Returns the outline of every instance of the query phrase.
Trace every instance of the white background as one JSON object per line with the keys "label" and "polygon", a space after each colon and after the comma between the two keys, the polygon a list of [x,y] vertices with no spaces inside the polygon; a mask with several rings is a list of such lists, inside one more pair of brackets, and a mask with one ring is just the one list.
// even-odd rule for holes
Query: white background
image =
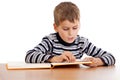
{"label": "white background", "polygon": [[[24,61],[25,56],[26,52],[34,47],[40,42],[41,42],[42,37],[49,34],[49,33],[54,32],[53,25],[53,11],[55,6],[62,1],[66,1],[64,0],[0,0],[0,63],[5,63],[11,61]],[[102,49],[112,53],[116,58],[118,62],[120,59],[120,46],[119,48],[120,42],[120,38],[119,33],[120,35],[120,28],[119,30],[120,24],[120,4],[119,0],[70,0],[73,2],[80,8],[81,18],[81,22],[80,20],[81,25],[81,29],[80,30],[79,35],[83,36],[87,38],[94,44],[98,47],[102,48]]]}

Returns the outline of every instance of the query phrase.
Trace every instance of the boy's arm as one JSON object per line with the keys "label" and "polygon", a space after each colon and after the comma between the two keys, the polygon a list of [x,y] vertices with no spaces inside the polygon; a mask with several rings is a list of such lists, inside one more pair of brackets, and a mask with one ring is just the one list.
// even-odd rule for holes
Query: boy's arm
{"label": "boy's arm", "polygon": [[25,60],[26,63],[39,63],[46,62],[48,59],[53,57],[51,53],[50,54],[51,51],[49,50],[52,50],[52,46],[51,43],[47,37],[46,37],[44,38],[43,38],[41,43],[37,45],[34,49],[30,50],[26,53]]}
{"label": "boy's arm", "polygon": [[108,52],[103,50],[100,48],[98,48],[92,44],[92,43],[87,40],[86,41],[85,43],[88,43],[85,45],[85,49],[82,51],[84,52],[88,55],[94,57],[95,58],[99,58],[101,62],[102,61],[104,64],[105,65],[109,66],[110,65],[114,65],[115,64],[115,60],[114,56],[110,53],[108,53]]}

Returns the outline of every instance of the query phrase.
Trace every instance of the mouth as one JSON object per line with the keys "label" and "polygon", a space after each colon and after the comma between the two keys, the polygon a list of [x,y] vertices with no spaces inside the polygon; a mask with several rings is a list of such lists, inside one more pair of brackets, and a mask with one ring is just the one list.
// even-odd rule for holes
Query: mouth
{"label": "mouth", "polygon": [[70,41],[74,39],[74,38],[75,37],[71,37],[67,39]]}

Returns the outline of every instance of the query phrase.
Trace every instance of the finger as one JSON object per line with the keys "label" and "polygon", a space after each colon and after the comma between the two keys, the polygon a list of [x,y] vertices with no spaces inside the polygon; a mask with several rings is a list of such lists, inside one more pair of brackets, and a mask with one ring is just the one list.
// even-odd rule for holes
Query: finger
{"label": "finger", "polygon": [[74,62],[76,59],[74,55],[69,51],[63,51],[65,52],[61,55],[65,55],[69,61],[67,62]]}
{"label": "finger", "polygon": [[74,54],[67,54],[66,56],[69,60],[69,62],[73,62],[77,59],[72,55]]}
{"label": "finger", "polygon": [[95,67],[97,66],[95,58],[91,57],[87,57],[82,61],[89,61],[93,62],[89,64],[85,64],[86,66]]}
{"label": "finger", "polygon": [[68,62],[70,62],[70,58],[71,60],[70,56],[69,51],[64,51],[63,55],[62,53],[64,59]]}
{"label": "finger", "polygon": [[92,63],[93,59],[92,57],[87,57],[82,60],[84,61],[91,61]]}
{"label": "finger", "polygon": [[74,62],[75,61],[75,57],[74,56],[71,52],[67,51],[66,50],[64,55],[67,57],[68,57],[69,61],[70,62]]}
{"label": "finger", "polygon": [[62,55],[63,61],[69,62],[69,58],[65,55]]}
{"label": "finger", "polygon": [[57,63],[60,62],[62,62],[62,60],[61,56],[55,56],[54,58],[53,56],[53,61]]}
{"label": "finger", "polygon": [[72,55],[71,60],[71,62],[75,62],[76,60],[75,56]]}

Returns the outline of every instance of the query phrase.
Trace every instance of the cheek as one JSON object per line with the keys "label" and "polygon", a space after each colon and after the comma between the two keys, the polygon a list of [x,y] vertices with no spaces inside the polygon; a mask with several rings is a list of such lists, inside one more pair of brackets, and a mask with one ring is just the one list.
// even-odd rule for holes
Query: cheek
{"label": "cheek", "polygon": [[62,35],[66,35],[68,33],[66,31],[62,30],[61,30],[58,32]]}
{"label": "cheek", "polygon": [[79,30],[79,29],[75,31],[75,34],[78,34]]}
{"label": "cheek", "polygon": [[79,30],[78,31],[77,29],[76,34],[78,34]]}
{"label": "cheek", "polygon": [[67,33],[63,31],[62,31],[59,33],[62,39],[65,39],[67,37]]}
{"label": "cheek", "polygon": [[66,37],[67,35],[67,33],[65,32],[61,32],[61,36],[63,37]]}

